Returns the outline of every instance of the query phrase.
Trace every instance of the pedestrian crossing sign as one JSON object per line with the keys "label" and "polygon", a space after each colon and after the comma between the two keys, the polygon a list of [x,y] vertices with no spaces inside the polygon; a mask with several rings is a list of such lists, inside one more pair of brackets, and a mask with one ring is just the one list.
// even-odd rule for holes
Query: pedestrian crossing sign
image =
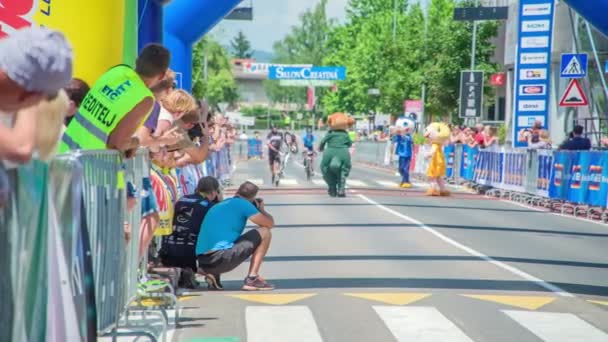
{"label": "pedestrian crossing sign", "polygon": [[584,78],[587,74],[588,56],[585,52],[581,54],[562,54],[561,63],[561,78]]}

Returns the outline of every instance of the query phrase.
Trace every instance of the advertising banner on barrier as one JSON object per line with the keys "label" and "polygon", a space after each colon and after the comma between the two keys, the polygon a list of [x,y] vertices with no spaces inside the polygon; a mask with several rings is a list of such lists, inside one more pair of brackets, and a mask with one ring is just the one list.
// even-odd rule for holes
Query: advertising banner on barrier
{"label": "advertising banner on barrier", "polygon": [[455,150],[455,146],[453,145],[448,145],[444,147],[444,153],[446,157],[446,177],[451,178],[453,177],[454,173],[454,166]]}
{"label": "advertising banner on barrier", "polygon": [[549,197],[549,187],[551,180],[551,176],[553,168],[553,158],[551,150],[538,150],[537,154],[538,162],[537,184],[536,187],[537,191],[537,195],[545,197]]}
{"label": "advertising banner on barrier", "polygon": [[461,167],[461,175],[464,179],[472,181],[474,179],[475,171],[475,167],[478,156],[479,150],[476,148],[472,148],[465,145],[463,149],[463,153]]}
{"label": "advertising banner on barrier", "polygon": [[590,159],[590,155],[587,153],[575,153],[570,156],[572,165],[570,169],[571,179],[568,188],[568,201],[579,204],[585,203],[586,199],[588,182],[588,175]]}
{"label": "advertising banner on barrier", "polygon": [[504,155],[504,184],[506,189],[514,191],[525,191],[526,169],[526,154],[510,151],[506,151]]}
{"label": "advertising banner on barrier", "polygon": [[550,198],[555,199],[566,200],[567,198],[570,179],[570,169],[572,164],[572,160],[571,155],[574,153],[564,152],[556,152],[554,156],[553,173],[549,191]]}
{"label": "advertising banner on barrier", "polygon": [[587,152],[590,154],[588,196],[588,203],[592,206],[606,207],[608,204],[608,158],[602,152]]}

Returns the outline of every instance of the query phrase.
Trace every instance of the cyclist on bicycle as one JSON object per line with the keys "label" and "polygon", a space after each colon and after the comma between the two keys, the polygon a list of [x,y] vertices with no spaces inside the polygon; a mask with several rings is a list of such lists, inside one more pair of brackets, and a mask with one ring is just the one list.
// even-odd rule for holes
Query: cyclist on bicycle
{"label": "cyclist on bicycle", "polygon": [[269,164],[272,177],[272,184],[278,185],[279,178],[278,175],[281,162],[281,157],[280,152],[282,143],[284,139],[283,134],[279,132],[276,126],[273,126],[270,132],[267,137],[268,154],[269,160]]}
{"label": "cyclist on bicycle", "polygon": [[[314,148],[314,144],[316,141],[316,137],[313,133],[311,128],[307,128],[306,133],[302,136],[302,140],[304,148],[303,154],[304,160],[304,167],[306,170],[308,161],[309,159],[312,164],[314,169],[314,157],[316,154]],[[314,170],[311,172],[314,174]]]}

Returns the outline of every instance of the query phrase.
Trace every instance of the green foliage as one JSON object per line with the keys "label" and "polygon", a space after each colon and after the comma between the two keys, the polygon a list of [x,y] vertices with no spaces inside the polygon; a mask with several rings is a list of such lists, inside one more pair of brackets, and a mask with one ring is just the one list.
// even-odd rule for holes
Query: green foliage
{"label": "green foliage", "polygon": [[418,145],[422,145],[426,143],[426,139],[422,133],[417,132],[412,135],[412,136],[414,144]]}
{"label": "green foliage", "polygon": [[[420,99],[423,82],[427,85],[426,112],[445,116],[457,109],[460,70],[470,68],[470,49],[472,33],[472,24],[454,21],[453,12],[456,0],[431,0],[429,5],[427,34],[425,35],[424,13],[418,2],[405,2],[396,14],[397,31],[393,37],[394,8],[392,1],[380,0],[349,0],[348,23],[332,30],[328,43],[329,53],[324,60],[325,65],[345,65],[347,69],[347,80],[338,85],[338,92],[325,94],[323,104],[327,111],[346,111],[352,113],[366,113],[372,111],[397,114],[402,112],[404,99]],[[496,35],[497,22],[483,22],[478,25],[477,68],[489,74],[497,67],[489,62],[494,50],[490,39]],[[380,96],[370,96],[367,91],[371,88],[380,89]],[[467,5],[467,1],[458,1],[458,5]],[[486,93],[491,97],[491,89]]]}
{"label": "green foliage", "polygon": [[[197,42],[193,48],[193,95],[197,98],[206,98],[210,105],[216,108],[218,103],[234,103],[238,98],[237,86],[232,72],[230,62],[226,50],[219,44],[210,38],[206,37]],[[208,74],[206,83],[204,77],[204,65],[205,53],[207,56]]]}
{"label": "green foliage", "polygon": [[[325,57],[328,55],[327,44],[331,30],[335,25],[335,21],[327,17],[326,12],[326,7],[328,0],[321,0],[315,7],[307,11],[300,16],[300,21],[297,25],[293,26],[290,33],[282,40],[275,43],[273,47],[274,53],[273,63],[298,64],[304,64],[321,65]],[[290,103],[298,103],[303,104],[307,102],[306,89],[302,87],[281,87],[277,81],[265,81],[265,88],[270,99],[275,102]],[[324,93],[323,89],[317,88],[317,97],[321,97]]]}
{"label": "green foliage", "polygon": [[248,59],[252,57],[253,53],[250,42],[242,31],[239,31],[237,35],[233,39],[230,43],[232,51],[234,57],[239,58],[243,58]]}
{"label": "green foliage", "polygon": [[498,134],[499,144],[503,145],[504,144],[505,144],[507,136],[507,126],[504,124],[500,124],[498,127]]}

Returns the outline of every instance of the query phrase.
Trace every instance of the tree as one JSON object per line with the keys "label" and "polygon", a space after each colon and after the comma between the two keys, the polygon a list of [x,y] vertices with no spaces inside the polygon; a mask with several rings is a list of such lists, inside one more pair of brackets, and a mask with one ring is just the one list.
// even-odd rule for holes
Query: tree
{"label": "tree", "polygon": [[[395,13],[393,1],[382,0],[349,0],[348,19],[345,24],[332,30],[328,43],[328,53],[324,61],[328,65],[344,65],[347,69],[347,80],[339,83],[337,92],[326,93],[322,101],[327,111],[347,111],[353,113],[366,113],[374,111],[397,114],[402,112],[404,99],[420,98],[422,83],[427,85],[426,111],[436,115],[445,115],[457,109],[460,70],[468,69],[470,62],[471,24],[453,20],[453,11],[457,2],[461,6],[471,5],[470,1],[430,0],[428,19],[428,31],[425,35],[424,14],[420,4],[399,0],[402,9]],[[496,36],[497,24],[493,22],[479,23],[476,60],[478,69],[491,72],[497,67],[489,61],[495,49],[490,40]],[[372,87],[380,90],[380,96],[369,96],[368,91]],[[392,37],[395,14],[397,26],[396,37]]]}
{"label": "tree", "polygon": [[253,53],[250,42],[242,31],[239,31],[237,35],[233,39],[230,43],[232,51],[234,57],[248,59],[252,57]]}
{"label": "tree", "polygon": [[[273,63],[298,64],[304,64],[321,65],[328,52],[327,46],[330,32],[335,25],[335,21],[328,18],[326,12],[327,0],[321,0],[315,7],[307,11],[300,16],[300,21],[297,26],[292,27],[291,31],[285,38],[280,41],[275,43],[273,47],[275,56]],[[306,88],[302,87],[281,87],[277,81],[267,81],[265,84],[266,91],[270,99],[275,102],[296,103],[302,104],[306,103]],[[318,88],[316,96],[322,96],[324,90]]]}
{"label": "tree", "polygon": [[[218,104],[223,102],[232,104],[238,100],[238,89],[232,71],[227,51],[218,43],[210,38],[206,37],[197,42],[194,46],[193,51],[193,93],[196,98],[206,98],[210,105],[219,110]],[[205,54],[207,57],[207,79],[205,80],[204,70]]]}

